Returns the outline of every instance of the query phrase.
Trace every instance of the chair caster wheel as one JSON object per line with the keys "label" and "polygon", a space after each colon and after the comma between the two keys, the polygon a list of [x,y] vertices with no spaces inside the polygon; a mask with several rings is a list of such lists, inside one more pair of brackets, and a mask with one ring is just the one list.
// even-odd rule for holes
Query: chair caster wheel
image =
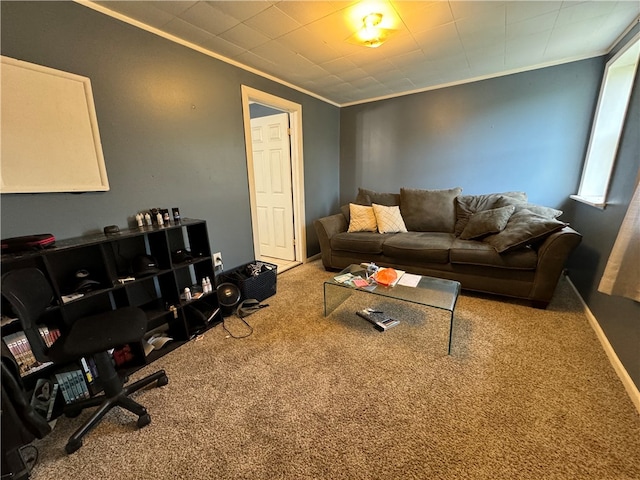
{"label": "chair caster wheel", "polygon": [[164,375],[157,380],[157,386],[160,387],[167,385],[169,382],[168,376]]}
{"label": "chair caster wheel", "polygon": [[142,428],[147,425],[151,423],[151,418],[149,414],[146,414],[142,415],[138,418],[137,423],[138,428]]}
{"label": "chair caster wheel", "polygon": [[71,440],[65,445],[65,450],[67,454],[71,454],[78,450],[82,445],[83,444],[82,440],[73,441]]}

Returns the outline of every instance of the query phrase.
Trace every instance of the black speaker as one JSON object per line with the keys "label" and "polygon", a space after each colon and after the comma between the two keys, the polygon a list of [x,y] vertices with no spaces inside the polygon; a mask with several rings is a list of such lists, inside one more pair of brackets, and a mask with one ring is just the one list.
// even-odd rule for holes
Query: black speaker
{"label": "black speaker", "polygon": [[217,295],[221,310],[223,315],[231,315],[240,301],[241,295],[240,289],[234,283],[222,283],[217,288]]}

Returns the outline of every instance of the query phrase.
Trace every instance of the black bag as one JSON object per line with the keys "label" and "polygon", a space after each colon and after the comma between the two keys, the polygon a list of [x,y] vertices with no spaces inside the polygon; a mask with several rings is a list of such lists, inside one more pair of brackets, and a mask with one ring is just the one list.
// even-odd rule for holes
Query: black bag
{"label": "black bag", "polygon": [[54,246],[55,242],[55,236],[49,233],[44,234],[39,234],[16,237],[1,240],[1,247],[2,253],[12,253],[33,250],[38,250]]}

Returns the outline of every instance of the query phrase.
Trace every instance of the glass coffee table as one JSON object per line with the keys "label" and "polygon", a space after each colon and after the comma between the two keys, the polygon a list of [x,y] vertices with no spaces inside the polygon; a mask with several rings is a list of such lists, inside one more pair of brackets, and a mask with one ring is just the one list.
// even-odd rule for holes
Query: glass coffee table
{"label": "glass coffee table", "polygon": [[338,274],[324,282],[324,317],[328,316],[332,312],[356,291],[380,296],[440,309],[450,311],[450,322],[448,352],[450,355],[455,306],[461,289],[460,282],[426,276],[421,276],[416,286],[408,286],[400,284],[390,287],[375,284],[364,288],[355,287],[349,284],[336,281],[335,278],[348,273],[366,278],[367,274],[366,269],[360,265],[350,265]]}

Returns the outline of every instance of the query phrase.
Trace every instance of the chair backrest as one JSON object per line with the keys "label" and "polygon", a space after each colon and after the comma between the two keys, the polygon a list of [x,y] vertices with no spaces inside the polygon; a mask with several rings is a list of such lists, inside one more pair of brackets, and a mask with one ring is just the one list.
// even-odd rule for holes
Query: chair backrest
{"label": "chair backrest", "polygon": [[1,293],[11,306],[14,312],[18,316],[35,357],[40,362],[49,361],[46,352],[47,348],[38,328],[38,322],[44,312],[52,303],[54,296],[50,283],[38,268],[24,268],[10,271],[2,275]]}

